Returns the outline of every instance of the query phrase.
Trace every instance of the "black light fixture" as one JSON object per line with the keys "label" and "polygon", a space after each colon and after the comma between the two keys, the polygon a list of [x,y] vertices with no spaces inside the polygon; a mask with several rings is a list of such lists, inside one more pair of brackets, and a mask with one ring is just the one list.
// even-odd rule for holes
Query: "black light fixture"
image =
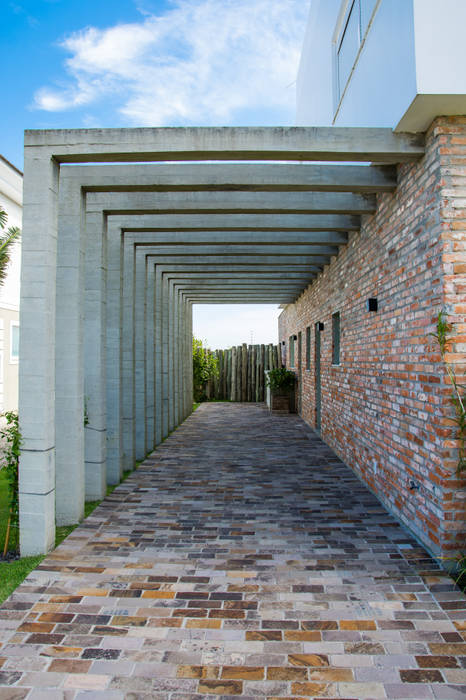
{"label": "black light fixture", "polygon": [[366,302],[366,310],[369,312],[377,312],[378,310],[378,299],[376,298],[369,298]]}
{"label": "black light fixture", "polygon": [[296,341],[298,339],[297,335],[294,335],[292,336],[294,341]]}

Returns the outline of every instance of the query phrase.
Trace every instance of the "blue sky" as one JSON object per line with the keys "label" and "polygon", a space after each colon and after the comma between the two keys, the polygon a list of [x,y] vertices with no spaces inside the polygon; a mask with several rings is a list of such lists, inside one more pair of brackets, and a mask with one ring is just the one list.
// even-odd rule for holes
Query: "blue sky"
{"label": "blue sky", "polygon": [[[2,98],[0,141],[0,153],[22,170],[23,164],[23,129],[206,125],[293,125],[295,115],[295,82],[310,0],[83,0],[2,0],[2,35],[0,54]],[[204,307],[196,311],[196,334],[218,348],[250,340],[251,330],[255,328],[254,342],[276,342],[276,306]]]}
{"label": "blue sky", "polygon": [[2,40],[0,44],[3,106],[1,120],[0,153],[22,169],[22,136],[24,128],[71,128],[75,127],[293,124],[295,107],[294,83],[310,0],[111,0],[2,0]]}

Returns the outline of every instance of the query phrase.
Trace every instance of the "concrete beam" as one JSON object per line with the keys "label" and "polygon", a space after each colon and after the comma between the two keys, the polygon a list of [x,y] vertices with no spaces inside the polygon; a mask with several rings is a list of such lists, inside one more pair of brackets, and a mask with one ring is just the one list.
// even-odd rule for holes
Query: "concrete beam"
{"label": "concrete beam", "polygon": [[317,273],[321,270],[319,266],[299,265],[290,265],[286,263],[276,264],[261,264],[259,271],[255,264],[251,262],[243,264],[235,264],[229,265],[227,269],[225,265],[208,264],[201,261],[190,264],[183,263],[179,264],[175,258],[172,262],[166,260],[162,263],[157,263],[157,268],[163,272],[186,272],[190,274],[200,274],[204,275],[210,273],[217,272],[225,274],[230,270],[235,273],[240,273],[249,274],[255,271],[259,274],[276,274],[280,273],[287,274],[293,273],[298,274],[304,274],[308,271],[312,273]]}
{"label": "concrete beam", "polygon": [[380,166],[319,164],[257,163],[207,163],[174,163],[153,165],[149,163],[143,165],[126,163],[122,165],[77,166],[69,167],[64,165],[61,170],[62,176],[79,180],[85,190],[93,192],[164,191],[281,191],[327,191],[367,193],[389,192],[396,188],[397,178],[395,166]]}
{"label": "concrete beam", "polygon": [[124,201],[132,202],[129,206],[130,210],[153,211],[159,215],[182,213],[186,214],[231,213],[264,213],[268,212],[281,213],[316,213],[320,214],[343,213],[358,215],[374,213],[376,206],[375,195],[366,195],[342,192],[277,192],[221,191],[202,192],[197,191],[169,192],[91,192],[87,191],[86,198],[88,210],[104,201],[106,210],[121,210]]}
{"label": "concrete beam", "polygon": [[[318,244],[343,245],[348,242],[348,233],[339,231],[270,231],[266,232],[260,231],[210,231],[206,232],[201,230],[186,232],[177,231],[168,233],[141,227],[123,227],[122,231],[124,235],[128,233],[137,233],[141,243],[160,244],[181,244],[201,243],[208,244],[212,243],[235,244],[239,243],[248,244],[254,243],[275,244]],[[115,222],[112,216],[112,224]]]}
{"label": "concrete beam", "polygon": [[[346,232],[360,229],[360,217],[349,215],[270,214],[210,214],[204,215],[188,214],[166,215],[159,215],[159,226],[153,227],[154,231],[166,232],[177,231],[249,231],[253,229],[264,231],[295,231],[299,230],[312,231],[339,231]],[[141,214],[157,214],[156,210],[139,211],[141,210],[122,209],[109,211],[105,206],[96,204],[96,211],[101,211],[103,207],[108,215],[124,215],[129,217]]]}
{"label": "concrete beam", "polygon": [[183,127],[173,128],[38,130],[25,132],[25,149],[42,147],[56,162],[63,163],[150,161],[272,160],[301,161],[361,161],[391,163],[404,162],[419,159],[424,153],[424,135],[396,133],[387,128],[299,127]]}
{"label": "concrete beam", "polygon": [[135,245],[142,245],[146,248],[152,248],[152,255],[189,255],[194,256],[215,255],[219,256],[240,255],[249,255],[260,256],[269,254],[284,255],[297,255],[301,254],[310,256],[315,255],[335,255],[339,252],[337,246],[320,245],[294,244],[283,243],[270,245],[266,244],[258,245],[252,244],[234,244],[228,245],[211,243],[211,245],[181,244],[175,245],[144,242],[143,244],[136,243]]}

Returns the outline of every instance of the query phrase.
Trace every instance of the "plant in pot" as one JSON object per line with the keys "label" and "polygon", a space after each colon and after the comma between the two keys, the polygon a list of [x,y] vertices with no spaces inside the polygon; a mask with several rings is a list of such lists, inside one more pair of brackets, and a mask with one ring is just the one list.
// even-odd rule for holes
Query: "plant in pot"
{"label": "plant in pot", "polygon": [[286,369],[285,367],[271,369],[266,375],[266,382],[270,392],[270,397],[268,401],[269,408],[273,412],[283,412],[287,413],[294,409],[294,392],[296,381],[296,376],[294,372]]}

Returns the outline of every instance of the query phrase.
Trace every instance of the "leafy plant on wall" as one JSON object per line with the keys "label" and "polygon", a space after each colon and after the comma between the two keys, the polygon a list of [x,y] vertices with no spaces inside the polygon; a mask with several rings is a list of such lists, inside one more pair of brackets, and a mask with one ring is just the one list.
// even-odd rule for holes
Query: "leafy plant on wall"
{"label": "leafy plant on wall", "polygon": [[465,408],[466,404],[466,386],[460,383],[457,377],[454,365],[447,361],[447,355],[452,339],[451,335],[452,327],[446,320],[444,311],[440,311],[438,315],[437,320],[436,333],[431,334],[436,340],[439,346],[441,356],[451,383],[452,389],[451,402],[455,409],[455,415],[453,419],[457,426],[457,435],[459,443],[457,473],[458,474],[466,470],[466,412]]}
{"label": "leafy plant on wall", "polygon": [[193,337],[193,397],[195,402],[203,401],[206,397],[206,385],[208,381],[218,376],[218,360],[215,354],[209,348],[204,348],[201,340]]}
{"label": "leafy plant on wall", "polygon": [[15,226],[6,228],[8,219],[7,214],[0,205],[0,287],[4,282],[7,275],[7,269],[9,264],[14,243],[20,237],[21,233],[20,228]]}

